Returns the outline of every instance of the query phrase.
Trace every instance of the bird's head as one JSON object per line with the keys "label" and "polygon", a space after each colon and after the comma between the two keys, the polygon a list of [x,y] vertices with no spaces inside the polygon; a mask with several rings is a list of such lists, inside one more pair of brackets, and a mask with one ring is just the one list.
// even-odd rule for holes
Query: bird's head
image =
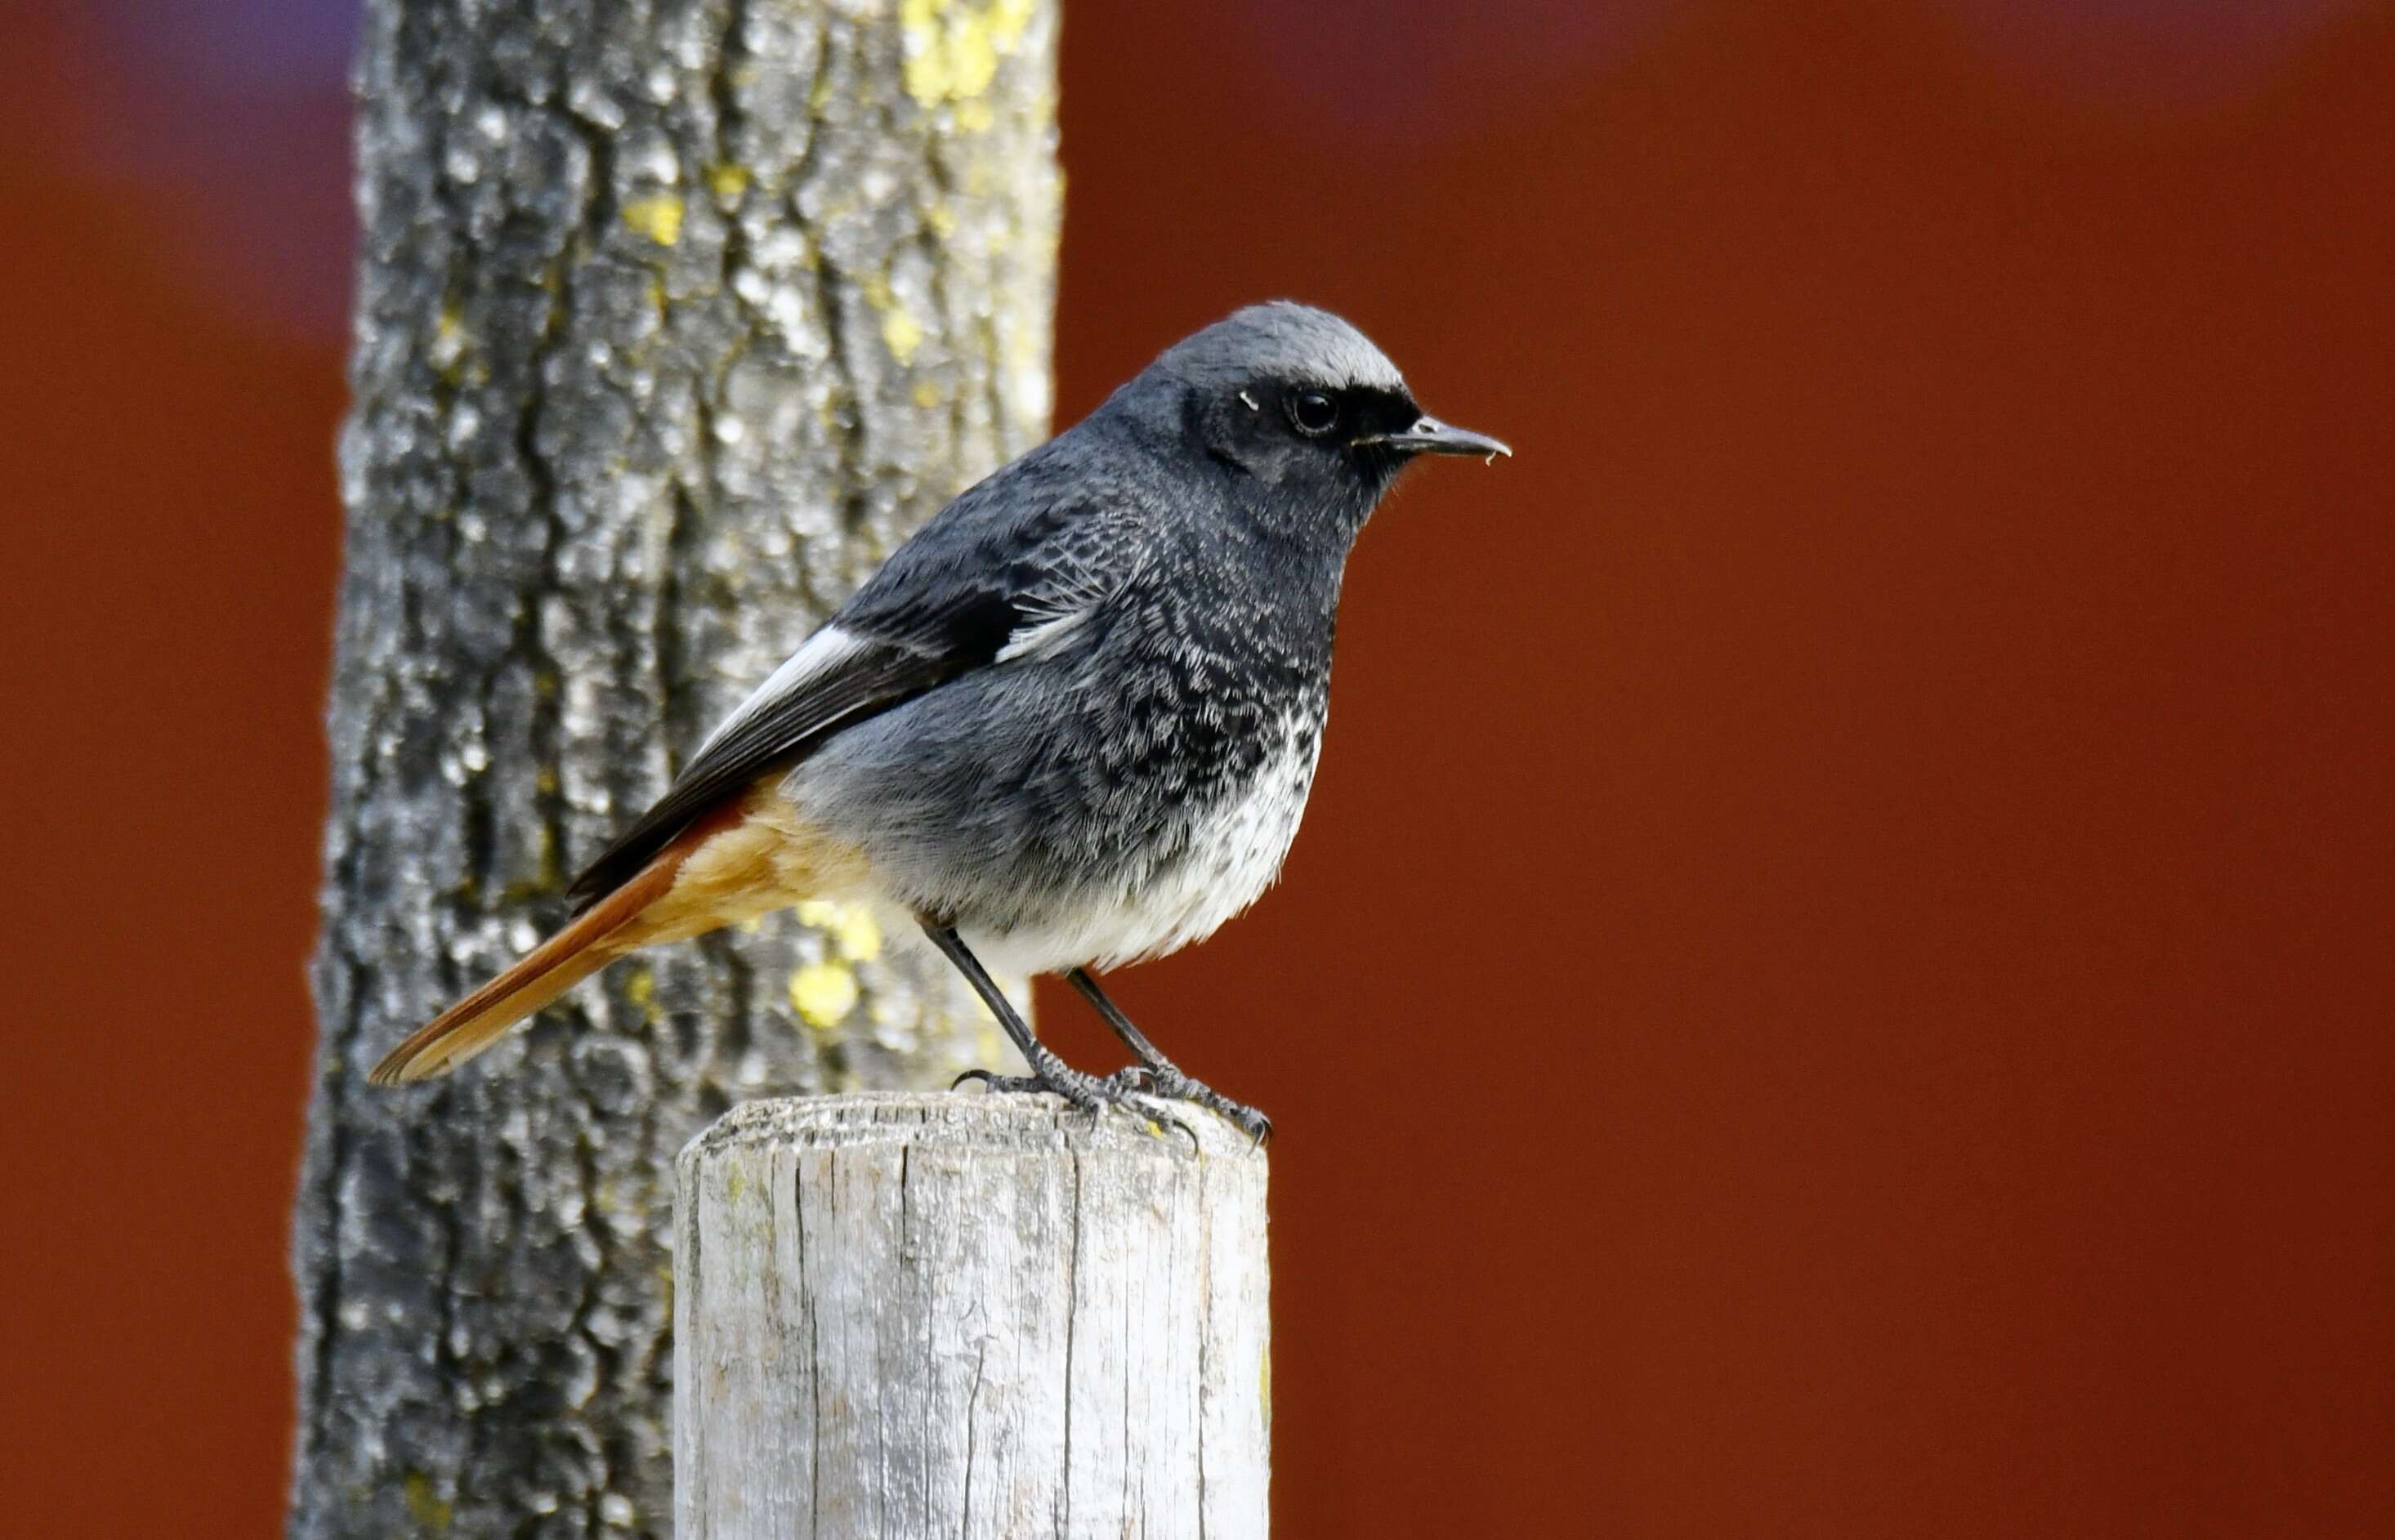
{"label": "bird's head", "polygon": [[1205,460],[1236,480],[1252,481],[1266,502],[1298,516],[1327,514],[1352,535],[1405,465],[1423,454],[1507,455],[1509,447],[1491,437],[1447,425],[1422,412],[1394,363],[1356,328],[1334,314],[1287,300],[1246,308],[1184,340],[1163,354],[1124,391],[1152,430],[1177,437],[1181,453]]}

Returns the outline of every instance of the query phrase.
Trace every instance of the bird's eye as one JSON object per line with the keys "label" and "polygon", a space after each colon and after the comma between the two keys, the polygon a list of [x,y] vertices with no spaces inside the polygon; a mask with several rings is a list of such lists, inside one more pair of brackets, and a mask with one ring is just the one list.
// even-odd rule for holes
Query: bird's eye
{"label": "bird's eye", "polygon": [[1308,390],[1290,395],[1288,405],[1290,419],[1300,432],[1310,437],[1321,437],[1336,427],[1339,419],[1339,404],[1335,399],[1321,391]]}

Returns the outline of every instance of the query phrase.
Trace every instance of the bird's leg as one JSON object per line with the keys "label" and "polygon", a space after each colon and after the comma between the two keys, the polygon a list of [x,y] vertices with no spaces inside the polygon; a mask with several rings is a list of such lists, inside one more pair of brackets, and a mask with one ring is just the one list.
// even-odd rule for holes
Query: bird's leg
{"label": "bird's leg", "polygon": [[1071,983],[1096,1010],[1139,1061],[1137,1075],[1155,1095],[1199,1105],[1227,1119],[1259,1144],[1270,1136],[1272,1125],[1269,1118],[1257,1110],[1229,1099],[1185,1073],[1160,1052],[1105,993],[1088,967],[1077,967],[1065,975]]}
{"label": "bird's leg", "polygon": [[1128,1105],[1135,1114],[1161,1127],[1176,1127],[1196,1144],[1196,1136],[1162,1111],[1132,1104],[1145,1089],[1119,1077],[1097,1078],[1073,1069],[1038,1040],[1032,1031],[951,926],[940,926],[925,920],[922,927],[933,941],[964,976],[1033,1069],[1029,1076],[1002,1076],[985,1069],[967,1070],[951,1086],[977,1079],[994,1092],[1052,1092],[1080,1110],[1094,1112],[1105,1105]]}
{"label": "bird's leg", "polygon": [[982,1069],[968,1070],[956,1084],[976,1078],[999,1090],[1049,1090],[1085,1109],[1094,1109],[1101,1100],[1094,1079],[1072,1069],[1041,1043],[951,926],[939,926],[927,921],[922,926],[933,941],[960,971],[1000,1024],[1034,1072],[1030,1077],[1005,1077]]}

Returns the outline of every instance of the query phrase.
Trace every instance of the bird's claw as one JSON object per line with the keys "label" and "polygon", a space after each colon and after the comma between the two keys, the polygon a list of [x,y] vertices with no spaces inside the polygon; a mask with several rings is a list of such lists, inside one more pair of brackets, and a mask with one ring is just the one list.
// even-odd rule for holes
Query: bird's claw
{"label": "bird's claw", "polygon": [[1216,1113],[1249,1136],[1251,1149],[1261,1146],[1272,1136],[1272,1121],[1260,1111],[1229,1099],[1170,1064],[1141,1067],[1145,1090],[1149,1096],[1191,1103]]}
{"label": "bird's claw", "polygon": [[1165,1099],[1149,1089],[1153,1075],[1144,1067],[1130,1068],[1101,1079],[1077,1072],[1060,1063],[1041,1073],[1013,1077],[980,1068],[964,1071],[951,1083],[951,1091],[970,1082],[980,1082],[993,1094],[1049,1092],[1064,1099],[1077,1110],[1095,1113],[1111,1106],[1141,1120],[1160,1137],[1169,1129],[1188,1138],[1194,1151],[1201,1147],[1194,1131],[1157,1103]]}
{"label": "bird's claw", "polygon": [[1134,1065],[1119,1070],[1097,1083],[1107,1088],[1115,1104],[1144,1119],[1159,1137],[1167,1130],[1177,1131],[1188,1139],[1194,1153],[1203,1150],[1195,1131],[1158,1104],[1165,1099],[1153,1089],[1154,1076],[1146,1067]]}
{"label": "bird's claw", "polygon": [[1034,1091],[1047,1088],[1034,1076],[1005,1076],[985,1068],[975,1067],[965,1071],[957,1075],[948,1088],[952,1091],[959,1089],[968,1083],[980,1083],[992,1092],[1014,1092]]}

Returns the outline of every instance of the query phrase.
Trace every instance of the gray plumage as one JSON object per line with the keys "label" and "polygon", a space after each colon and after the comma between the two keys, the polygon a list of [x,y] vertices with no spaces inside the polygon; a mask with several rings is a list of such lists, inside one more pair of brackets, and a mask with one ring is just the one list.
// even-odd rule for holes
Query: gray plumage
{"label": "gray plumage", "polygon": [[[1068,971],[1131,1041],[1138,1037],[1080,970],[1160,954],[1206,936],[1273,881],[1296,831],[1319,751],[1341,579],[1355,538],[1399,470],[1419,453],[1504,454],[1502,444],[1424,417],[1392,362],[1354,326],[1320,309],[1284,302],[1248,308],[1175,345],[1078,424],[966,491],[918,533],[704,744],[664,798],[582,875],[575,892],[586,908],[619,889],[712,810],[770,783],[791,819],[848,852],[856,890],[819,896],[867,899],[911,914],[967,970]],[[992,999],[1039,1072],[1032,1083],[1082,1099],[1097,1084],[1064,1070]],[[1149,1068],[1178,1073],[1137,1039]]]}

